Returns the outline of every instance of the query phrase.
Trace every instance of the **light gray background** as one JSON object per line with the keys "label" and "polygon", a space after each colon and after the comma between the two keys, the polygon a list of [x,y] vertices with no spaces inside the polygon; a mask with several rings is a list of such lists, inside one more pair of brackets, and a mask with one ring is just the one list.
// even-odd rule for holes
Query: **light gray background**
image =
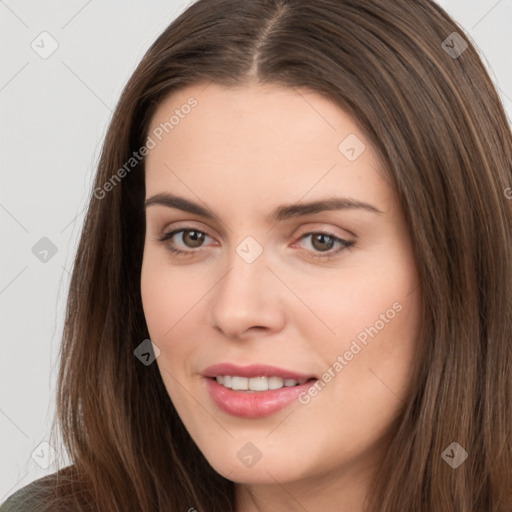
{"label": "light gray background", "polygon": [[[69,275],[83,219],[83,213],[108,122],[122,88],[147,48],[165,27],[191,3],[177,0],[103,0],[38,1],[34,0],[0,0],[1,46],[0,89],[1,170],[0,199],[0,312],[1,346],[0,369],[0,503],[17,489],[57,469],[54,463],[45,468],[52,459],[52,450],[46,444],[54,412],[54,396],[57,361]],[[510,64],[512,0],[444,0],[439,2],[460,24],[479,48],[503,99],[508,115],[512,120],[512,68]],[[43,263],[32,251],[33,246],[46,236],[57,248],[56,254]],[[57,51],[43,59],[32,47],[32,43],[41,52],[51,49],[51,40],[40,33],[47,31],[58,44]],[[66,454],[58,454],[62,461],[68,461]]]}

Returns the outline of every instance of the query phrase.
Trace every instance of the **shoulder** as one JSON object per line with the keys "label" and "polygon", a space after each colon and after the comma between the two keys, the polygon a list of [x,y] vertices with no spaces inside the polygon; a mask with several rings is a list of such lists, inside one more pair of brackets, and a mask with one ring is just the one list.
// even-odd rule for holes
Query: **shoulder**
{"label": "shoulder", "polygon": [[0,504],[0,512],[43,512],[49,510],[54,510],[55,501],[53,501],[57,495],[57,491],[63,482],[62,477],[57,472],[38,479],[30,483],[19,489],[8,497],[4,502]]}
{"label": "shoulder", "polygon": [[40,482],[44,479],[39,479],[19,489],[14,494],[10,495],[4,503],[0,504],[0,512],[26,512],[30,511],[37,512],[41,509],[38,506],[38,492],[40,488]]}

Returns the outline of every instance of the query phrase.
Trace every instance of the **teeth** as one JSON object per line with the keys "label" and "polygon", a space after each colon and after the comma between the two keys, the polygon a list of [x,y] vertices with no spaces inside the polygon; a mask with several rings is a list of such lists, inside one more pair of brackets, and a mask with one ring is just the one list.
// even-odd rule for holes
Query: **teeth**
{"label": "teeth", "polygon": [[279,389],[284,386],[283,385],[283,379],[279,377],[269,377],[268,380],[268,389]]}
{"label": "teeth", "polygon": [[263,376],[249,378],[237,376],[217,376],[216,381],[223,386],[234,390],[253,391],[263,391],[279,389],[283,387],[291,387],[302,384],[308,379],[306,379],[299,381],[292,379],[284,379],[280,377],[274,376],[269,377]]}
{"label": "teeth", "polygon": [[248,390],[248,386],[249,380],[248,378],[244,377],[233,376],[231,379],[231,388],[234,390]]}
{"label": "teeth", "polygon": [[249,379],[248,388],[253,391],[263,391],[268,390],[268,378],[263,376],[261,377],[254,377]]}

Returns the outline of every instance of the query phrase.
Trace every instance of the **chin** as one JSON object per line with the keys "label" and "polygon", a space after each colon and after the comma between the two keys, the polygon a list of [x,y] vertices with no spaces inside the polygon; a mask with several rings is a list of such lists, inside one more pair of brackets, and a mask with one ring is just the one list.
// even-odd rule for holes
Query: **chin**
{"label": "chin", "polygon": [[[276,482],[283,483],[300,480],[306,476],[304,473],[304,467],[291,460],[284,455],[277,452],[273,452],[266,457],[263,454],[260,459],[250,465],[250,460],[247,461],[247,466],[239,460],[237,456],[233,459],[228,460],[224,457],[220,459],[214,457],[207,458],[208,462],[217,473],[231,481],[242,484],[275,484]],[[241,458],[244,458],[242,453]]]}

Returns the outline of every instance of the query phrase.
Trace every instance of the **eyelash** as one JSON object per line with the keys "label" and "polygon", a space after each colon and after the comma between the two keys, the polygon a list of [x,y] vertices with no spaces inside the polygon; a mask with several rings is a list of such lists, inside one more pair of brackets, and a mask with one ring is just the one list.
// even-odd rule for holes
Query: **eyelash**
{"label": "eyelash", "polygon": [[[334,242],[343,245],[337,250],[333,251],[331,250],[323,252],[315,251],[317,254],[313,253],[311,257],[325,260],[333,257],[346,250],[351,251],[355,242],[351,242],[338,237],[331,233],[323,231],[314,231],[303,234],[299,239],[299,240],[312,235],[321,234],[330,237]],[[194,231],[203,235],[210,236],[205,232],[195,228],[181,228],[165,234],[159,238],[159,242],[167,242],[176,234],[188,231]],[[197,250],[193,249],[187,251],[175,248],[170,244],[166,244],[169,251],[178,256],[186,257],[198,252]]]}

